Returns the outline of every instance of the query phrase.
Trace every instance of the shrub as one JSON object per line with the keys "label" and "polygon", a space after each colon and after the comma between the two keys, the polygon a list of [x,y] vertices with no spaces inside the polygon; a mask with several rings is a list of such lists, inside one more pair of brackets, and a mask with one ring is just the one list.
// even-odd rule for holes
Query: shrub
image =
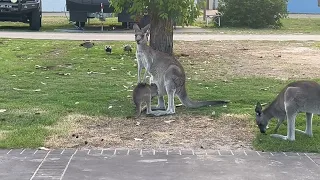
{"label": "shrub", "polygon": [[287,0],[220,0],[218,9],[222,14],[222,18],[221,20],[222,26],[239,27],[261,28],[270,27],[281,27],[282,25],[280,21],[283,16],[284,18],[287,14]]}

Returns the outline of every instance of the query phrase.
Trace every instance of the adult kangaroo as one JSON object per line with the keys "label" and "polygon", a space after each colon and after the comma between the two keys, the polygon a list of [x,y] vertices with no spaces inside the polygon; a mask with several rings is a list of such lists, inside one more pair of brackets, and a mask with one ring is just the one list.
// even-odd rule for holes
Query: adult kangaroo
{"label": "adult kangaroo", "polygon": [[[289,84],[280,92],[276,98],[268,107],[263,110],[261,104],[257,103],[255,110],[256,114],[256,122],[259,128],[261,133],[265,133],[267,124],[271,118],[275,117],[279,119],[276,129],[277,130],[283,121],[287,118],[287,136],[276,134],[271,134],[272,137],[280,138],[284,140],[295,141],[295,131],[303,133],[311,137],[313,136],[312,131],[312,120],[313,114],[320,114],[320,86],[317,82],[311,81],[297,81]],[[305,112],[306,114],[306,128],[304,132],[295,128],[295,120],[298,113]]]}
{"label": "adult kangaroo", "polygon": [[[158,89],[158,100],[157,111],[152,111],[151,114],[158,116],[173,114],[175,113],[175,107],[174,100],[175,94],[179,99],[184,106],[191,108],[196,108],[204,106],[215,105],[222,105],[227,103],[230,101],[193,101],[188,97],[185,85],[186,80],[186,76],[183,68],[179,61],[172,56],[166,53],[153,49],[147,45],[147,41],[146,34],[150,26],[148,25],[140,29],[138,25],[134,24],[133,28],[135,32],[135,40],[137,44],[137,53],[144,61],[146,70],[151,76],[150,80],[157,85]],[[168,106],[165,111],[165,104],[163,96],[167,94],[168,96]]]}

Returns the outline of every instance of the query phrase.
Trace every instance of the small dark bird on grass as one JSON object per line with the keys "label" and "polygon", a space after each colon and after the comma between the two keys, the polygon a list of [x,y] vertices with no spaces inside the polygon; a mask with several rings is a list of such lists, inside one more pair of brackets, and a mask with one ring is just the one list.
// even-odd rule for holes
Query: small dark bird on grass
{"label": "small dark bird on grass", "polygon": [[88,49],[93,47],[95,44],[89,41],[86,41],[82,43],[78,46],[81,46],[87,49],[88,51]]}
{"label": "small dark bird on grass", "polygon": [[131,54],[132,50],[132,47],[129,45],[125,45],[123,48],[123,50],[129,53],[130,52]]}
{"label": "small dark bird on grass", "polygon": [[106,53],[110,53],[110,55],[112,51],[112,47],[107,45],[106,44],[105,49]]}

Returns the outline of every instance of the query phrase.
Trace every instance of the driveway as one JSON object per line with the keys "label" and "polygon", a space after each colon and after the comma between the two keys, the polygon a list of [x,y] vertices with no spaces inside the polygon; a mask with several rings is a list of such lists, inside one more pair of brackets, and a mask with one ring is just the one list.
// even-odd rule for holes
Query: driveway
{"label": "driveway", "polygon": [[64,180],[172,180],[194,180],[198,179],[203,180],[263,180],[267,179],[288,180],[320,180],[320,154],[293,153],[268,153],[253,151],[226,151],[204,150],[200,151],[186,150],[153,150],[107,149],[97,150],[89,149],[85,150],[77,149],[57,149],[48,151],[27,149],[16,149],[12,150],[0,150],[0,180],[47,180],[51,179]]}
{"label": "driveway", "polygon": [[[13,38],[36,39],[44,39],[67,40],[114,40],[129,41],[133,41],[134,37],[133,32],[123,33],[83,33],[49,32],[8,32],[0,31],[0,38]],[[174,34],[174,40],[190,41],[209,40],[214,40],[218,41],[227,40],[249,40],[270,41],[320,41],[320,35],[226,35],[220,34],[222,35],[212,34],[184,34],[178,33],[180,34]]]}

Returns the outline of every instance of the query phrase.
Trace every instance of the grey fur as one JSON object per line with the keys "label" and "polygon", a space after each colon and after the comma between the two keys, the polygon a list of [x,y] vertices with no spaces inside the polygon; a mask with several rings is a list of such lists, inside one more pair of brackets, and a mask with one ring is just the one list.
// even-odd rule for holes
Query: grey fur
{"label": "grey fur", "polygon": [[141,113],[141,107],[142,103],[146,103],[147,105],[147,114],[150,114],[151,110],[151,98],[158,95],[158,90],[156,84],[149,84],[151,85],[144,83],[140,83],[134,88],[133,92],[133,96],[132,94],[133,101],[136,107],[136,117],[139,117]]}
{"label": "grey fur", "polygon": [[[138,81],[137,81],[138,83],[142,82],[146,82],[146,77],[148,73],[148,71],[146,69],[147,64],[147,60],[144,59],[141,55],[141,53],[138,53],[138,48],[137,46],[136,53],[136,57],[138,68]],[[150,25],[147,25],[146,36],[146,40],[148,43],[150,32],[149,27],[150,29]],[[141,72],[144,67],[145,69],[145,70],[142,80],[141,79],[140,74],[141,76]],[[138,47],[138,44],[137,45]]]}
{"label": "grey fur", "polygon": [[[275,131],[277,131],[279,127],[286,118],[287,120],[287,136],[276,134],[271,134],[272,137],[280,138],[284,140],[295,141],[295,131],[301,132],[311,137],[313,136],[312,131],[312,120],[313,114],[320,114],[320,86],[317,82],[311,81],[297,81],[289,84],[280,92],[276,98],[268,107],[263,110],[260,103],[257,103],[255,110],[256,114],[256,122],[260,129],[260,133],[265,133],[269,120],[274,117],[279,119],[278,123],[276,127]],[[306,128],[304,132],[295,128],[295,120],[298,113],[305,112],[306,114]]]}
{"label": "grey fur", "polygon": [[157,109],[165,109],[165,104],[163,96],[167,94],[168,96],[168,107],[166,111],[152,111],[151,114],[158,116],[171,114],[175,114],[174,96],[177,95],[183,105],[192,108],[196,108],[204,106],[215,105],[222,105],[227,103],[230,101],[204,101],[196,102],[189,99],[185,86],[186,76],[183,68],[179,61],[172,56],[168,54],[152,49],[147,43],[146,33],[150,26],[148,24],[145,28],[140,29],[138,25],[134,24],[133,28],[135,31],[135,40],[137,44],[137,54],[142,58],[144,62],[144,66],[148,72],[151,76],[150,80],[157,85],[159,93],[158,100],[158,104]]}

